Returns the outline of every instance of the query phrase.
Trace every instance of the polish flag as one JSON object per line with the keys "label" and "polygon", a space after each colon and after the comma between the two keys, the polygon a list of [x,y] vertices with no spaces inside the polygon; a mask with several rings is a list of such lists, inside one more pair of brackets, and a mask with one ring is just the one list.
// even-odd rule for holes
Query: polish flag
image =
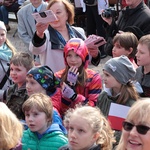
{"label": "polish flag", "polygon": [[122,123],[125,119],[130,108],[129,106],[126,106],[114,103],[111,103],[109,112],[108,117],[108,119],[111,125],[111,128],[117,130],[122,130]]}

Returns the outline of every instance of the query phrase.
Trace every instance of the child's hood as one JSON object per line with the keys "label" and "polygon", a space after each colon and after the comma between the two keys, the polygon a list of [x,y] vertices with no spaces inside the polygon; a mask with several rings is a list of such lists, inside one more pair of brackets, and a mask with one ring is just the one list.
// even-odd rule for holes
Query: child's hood
{"label": "child's hood", "polygon": [[51,133],[55,131],[59,131],[63,133],[63,134],[67,134],[67,131],[64,126],[61,125],[57,123],[52,123],[50,127],[47,129],[47,133]]}

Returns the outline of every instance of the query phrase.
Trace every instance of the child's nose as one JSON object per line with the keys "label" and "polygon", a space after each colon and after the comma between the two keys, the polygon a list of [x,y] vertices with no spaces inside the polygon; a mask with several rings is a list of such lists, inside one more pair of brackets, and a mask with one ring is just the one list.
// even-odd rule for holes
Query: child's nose
{"label": "child's nose", "polygon": [[75,131],[72,131],[70,135],[71,138],[76,138],[76,134]]}
{"label": "child's nose", "polygon": [[28,119],[30,122],[33,121],[33,117],[30,115],[29,117],[28,115]]}

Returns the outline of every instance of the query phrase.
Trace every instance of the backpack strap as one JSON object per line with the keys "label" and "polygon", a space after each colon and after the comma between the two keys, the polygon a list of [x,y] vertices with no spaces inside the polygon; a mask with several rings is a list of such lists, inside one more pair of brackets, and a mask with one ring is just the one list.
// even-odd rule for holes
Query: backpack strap
{"label": "backpack strap", "polygon": [[10,66],[7,71],[0,84],[0,89],[2,89],[8,79],[8,77],[10,73]]}
{"label": "backpack strap", "polygon": [[[2,89],[5,84],[8,79],[9,81],[10,68],[9,66],[7,71],[8,72],[6,72],[2,63],[0,59],[0,63],[5,73],[5,75],[2,80],[0,84],[0,89]],[[11,81],[10,82],[11,84]]]}

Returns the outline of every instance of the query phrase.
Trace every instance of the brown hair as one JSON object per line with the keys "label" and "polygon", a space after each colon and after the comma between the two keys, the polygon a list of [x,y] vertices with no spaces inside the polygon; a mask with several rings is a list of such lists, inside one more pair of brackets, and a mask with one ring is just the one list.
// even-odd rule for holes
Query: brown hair
{"label": "brown hair", "polygon": [[136,101],[137,99],[138,101],[139,96],[132,82],[128,82],[126,85],[122,85],[120,90],[120,94],[116,102],[120,104],[124,104],[129,100],[127,99],[132,99]]}
{"label": "brown hair", "polygon": [[63,3],[68,14],[68,20],[67,20],[70,25],[74,24],[74,17],[75,15],[74,10],[74,6],[67,0],[50,0],[48,6],[47,5],[47,10],[51,8],[50,7],[54,4],[58,2],[62,2]]}
{"label": "brown hair", "polygon": [[48,126],[49,125],[53,122],[52,121],[53,105],[52,106],[51,98],[48,96],[42,93],[34,93],[36,94],[32,94],[24,103],[22,107],[22,110],[25,114],[25,111],[28,111],[35,107],[36,108],[40,111],[45,113],[47,117],[49,120]]}
{"label": "brown hair", "polygon": [[124,48],[125,48],[125,50],[129,51],[131,47],[133,50],[129,56],[127,57],[131,58],[135,58],[135,55],[137,51],[138,39],[137,38],[133,33],[129,32],[124,32],[120,34],[116,34],[116,35],[113,39],[113,44],[116,44],[114,43],[119,42],[120,45]]}
{"label": "brown hair", "polygon": [[147,35],[143,36],[142,36],[139,41],[138,44],[143,44],[147,46],[150,53],[150,34]]}
{"label": "brown hair", "polygon": [[12,58],[11,57],[10,64],[15,64],[13,65],[19,66],[17,65],[24,66],[27,70],[27,71],[31,69],[34,65],[34,61],[32,57],[29,53],[25,52],[20,52],[16,53]]}

